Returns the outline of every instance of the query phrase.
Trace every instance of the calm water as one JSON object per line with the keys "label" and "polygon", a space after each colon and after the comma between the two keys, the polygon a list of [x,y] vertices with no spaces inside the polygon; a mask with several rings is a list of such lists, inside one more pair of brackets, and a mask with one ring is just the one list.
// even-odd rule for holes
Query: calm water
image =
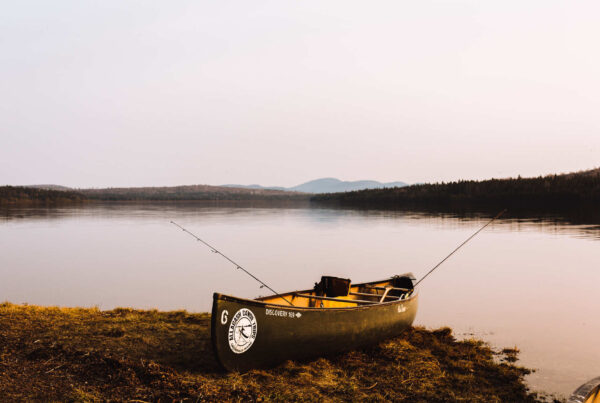
{"label": "calm water", "polygon": [[[0,300],[43,305],[153,308],[210,311],[213,291],[254,298],[264,292],[241,272],[169,223],[173,219],[238,261],[277,290],[285,291],[312,287],[322,274],[350,277],[354,282],[373,280],[412,270],[417,279],[486,221],[396,212],[372,212],[307,208],[253,208],[198,206],[110,206],[80,208],[4,210],[0,217]],[[527,379],[532,388],[566,396],[587,379],[600,375],[600,297],[600,229],[592,226],[577,226],[546,221],[533,222],[510,220],[491,225],[422,284],[417,324],[428,327],[451,326],[459,337],[480,337],[497,347],[519,346],[522,365],[538,370]]]}

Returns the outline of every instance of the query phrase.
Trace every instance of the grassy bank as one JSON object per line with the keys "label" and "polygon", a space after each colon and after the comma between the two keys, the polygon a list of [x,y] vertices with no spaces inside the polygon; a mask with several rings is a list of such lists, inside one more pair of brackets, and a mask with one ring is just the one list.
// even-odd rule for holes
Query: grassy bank
{"label": "grassy bank", "polygon": [[3,303],[0,307],[0,401],[171,401],[175,399],[187,401],[368,401],[438,402],[447,401],[500,402],[538,402],[541,398],[528,392],[522,378],[529,371],[514,365],[517,352],[511,349],[496,353],[478,340],[456,341],[448,328],[431,331],[420,328],[411,329],[402,336],[369,348],[309,362],[288,362],[277,368],[269,370],[257,370],[244,374],[222,372],[214,360],[210,343],[210,314],[191,314],[184,311],[168,312],[117,309],[113,310],[50,308]]}

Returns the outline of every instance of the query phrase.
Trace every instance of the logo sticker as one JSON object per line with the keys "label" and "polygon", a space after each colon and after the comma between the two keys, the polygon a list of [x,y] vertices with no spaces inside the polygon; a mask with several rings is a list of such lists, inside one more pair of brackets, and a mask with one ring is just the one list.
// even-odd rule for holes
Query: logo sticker
{"label": "logo sticker", "polygon": [[234,353],[239,354],[246,352],[251,347],[255,340],[257,335],[257,322],[254,313],[245,307],[236,312],[231,321],[228,331],[228,339],[230,348]]}

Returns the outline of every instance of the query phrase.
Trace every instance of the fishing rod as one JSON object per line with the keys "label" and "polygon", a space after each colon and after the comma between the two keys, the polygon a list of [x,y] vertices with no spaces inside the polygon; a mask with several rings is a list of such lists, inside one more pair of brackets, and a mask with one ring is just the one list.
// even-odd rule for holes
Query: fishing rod
{"label": "fishing rod", "polygon": [[490,224],[504,214],[507,210],[506,208],[500,212],[493,218],[474,233],[456,248],[448,255],[436,265],[426,274],[418,281],[414,284],[413,288],[417,286],[421,282],[449,258],[457,251]]}
{"label": "fishing rod", "polygon": [[294,306],[291,302],[265,283],[259,279],[247,270],[237,263],[209,244],[197,236],[180,225],[173,221],[169,222],[178,227],[183,231],[187,233],[193,237],[198,241],[210,248],[212,252],[220,255],[228,261],[236,266],[237,269],[241,270],[261,284],[261,288],[265,287],[275,294],[280,297],[292,306]]}

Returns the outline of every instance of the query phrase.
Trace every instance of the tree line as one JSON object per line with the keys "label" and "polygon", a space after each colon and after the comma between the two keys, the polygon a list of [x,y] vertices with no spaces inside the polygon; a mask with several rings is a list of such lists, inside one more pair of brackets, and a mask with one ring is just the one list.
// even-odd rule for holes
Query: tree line
{"label": "tree line", "polygon": [[17,204],[52,204],[75,203],[84,202],[87,198],[82,194],[74,191],[62,190],[53,190],[30,187],[12,186],[0,186],[0,204],[8,205]]}
{"label": "tree line", "polygon": [[102,192],[85,194],[90,200],[113,201],[217,201],[221,200],[226,201],[274,200],[305,200],[308,196],[293,195],[289,194],[271,195],[247,193],[237,193],[207,192],[186,192],[152,193],[131,191],[126,193],[114,192],[107,190]]}
{"label": "tree line", "polygon": [[242,189],[201,185],[193,185],[189,186],[165,187],[130,188],[81,189],[75,190],[58,190],[33,187],[7,186],[0,187],[0,204],[4,205],[55,204],[91,201],[105,201],[109,202],[120,201],[266,201],[295,201],[308,200],[309,196],[301,193],[258,189]]}
{"label": "tree line", "polygon": [[600,207],[600,169],[571,174],[541,176],[533,178],[523,178],[493,179],[480,181],[464,180],[446,183],[422,184],[399,188],[374,189],[333,194],[314,195],[310,200],[319,203],[336,204],[344,206],[375,208],[420,208],[444,210],[461,209],[489,209],[496,208],[548,210],[558,211],[594,207]]}
{"label": "tree line", "polygon": [[276,190],[235,188],[205,185],[187,185],[185,186],[160,187],[116,188],[92,189],[84,189],[80,191],[87,197],[91,199],[109,201],[217,201],[221,200],[234,201],[265,200],[296,200],[303,199],[307,200],[309,196],[298,193]]}

